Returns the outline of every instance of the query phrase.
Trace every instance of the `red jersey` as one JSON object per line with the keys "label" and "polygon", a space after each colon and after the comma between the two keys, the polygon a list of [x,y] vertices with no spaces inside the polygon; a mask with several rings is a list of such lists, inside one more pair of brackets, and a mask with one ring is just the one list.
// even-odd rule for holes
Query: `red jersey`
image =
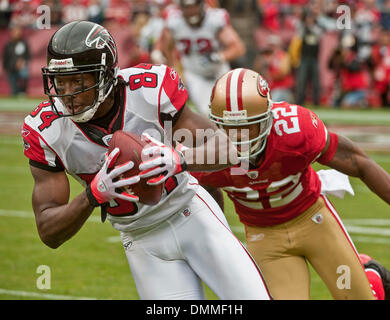
{"label": "red jersey", "polygon": [[[233,202],[241,222],[247,225],[260,226],[268,226],[282,223],[292,219],[302,213],[316,201],[321,191],[321,183],[316,172],[312,169],[311,165],[319,156],[325,145],[327,137],[327,130],[322,121],[311,111],[302,107],[284,102],[274,103],[272,110],[274,117],[272,129],[268,137],[264,160],[257,168],[246,171],[242,170],[242,175],[232,175],[232,167],[216,172],[197,172],[192,174],[200,181],[200,185],[223,188]],[[327,153],[326,162],[331,159]]]}

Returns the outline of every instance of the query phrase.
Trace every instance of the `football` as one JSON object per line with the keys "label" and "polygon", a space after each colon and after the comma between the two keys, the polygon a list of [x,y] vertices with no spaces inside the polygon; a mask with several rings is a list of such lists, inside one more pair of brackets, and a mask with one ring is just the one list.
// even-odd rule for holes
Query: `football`
{"label": "football", "polygon": [[[121,178],[130,177],[136,175],[141,171],[138,168],[140,163],[142,162],[141,155],[144,146],[148,143],[144,141],[139,136],[133,133],[118,130],[113,135],[109,143],[109,147],[108,152],[110,152],[117,147],[120,149],[119,155],[114,164],[116,166],[120,165],[130,160],[134,162],[134,166],[131,170],[127,171],[121,175]],[[148,205],[155,205],[161,200],[164,184],[154,185],[156,186],[149,186],[146,181],[154,177],[149,178],[142,179],[137,184],[131,185],[124,189],[126,192],[137,195],[141,203]]]}

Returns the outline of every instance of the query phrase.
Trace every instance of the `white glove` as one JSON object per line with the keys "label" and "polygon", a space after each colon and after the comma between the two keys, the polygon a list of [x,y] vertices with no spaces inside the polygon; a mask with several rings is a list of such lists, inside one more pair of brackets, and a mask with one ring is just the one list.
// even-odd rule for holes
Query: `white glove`
{"label": "white glove", "polygon": [[142,152],[143,158],[146,156],[157,156],[150,160],[143,161],[139,166],[140,171],[139,176],[142,178],[146,178],[158,175],[157,177],[148,180],[146,184],[153,185],[157,185],[166,181],[170,177],[183,171],[186,169],[186,165],[183,154],[175,149],[165,145],[144,132],[142,136],[144,140],[148,142],[150,146],[145,147]]}
{"label": "white glove", "polygon": [[105,161],[100,171],[96,175],[86,190],[89,201],[92,206],[99,206],[115,198],[119,198],[128,201],[135,202],[140,199],[136,196],[128,193],[124,191],[120,193],[116,192],[116,188],[119,188],[137,183],[141,180],[139,176],[135,176],[128,178],[118,180],[114,182],[114,179],[118,177],[125,172],[133,168],[134,164],[131,160],[121,165],[116,167],[108,173],[108,169],[112,168],[116,159],[119,155],[120,149],[116,148],[109,154],[105,154]]}

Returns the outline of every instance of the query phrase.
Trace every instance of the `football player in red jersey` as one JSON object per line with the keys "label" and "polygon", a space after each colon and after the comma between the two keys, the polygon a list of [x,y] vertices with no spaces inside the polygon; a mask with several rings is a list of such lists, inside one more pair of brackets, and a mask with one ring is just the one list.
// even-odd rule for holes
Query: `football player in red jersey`
{"label": "football player in red jersey", "polygon": [[[45,92],[50,100],[42,103],[26,117],[23,125],[24,153],[28,158],[34,182],[32,201],[39,236],[48,247],[57,248],[76,234],[88,219],[95,207],[101,207],[113,227],[120,232],[126,255],[141,299],[205,299],[201,278],[222,299],[270,299],[259,270],[245,249],[230,231],[223,213],[213,199],[186,170],[220,169],[238,161],[230,156],[232,162],[195,164],[190,153],[176,150],[167,136],[169,126],[173,133],[183,128],[195,130],[199,126],[210,129],[216,129],[215,124],[186,108],[187,92],[175,71],[164,65],[142,64],[119,71],[115,41],[104,27],[87,21],[75,21],[63,26],[54,33],[48,45],[47,66],[42,69]],[[119,129],[140,135],[146,132],[152,145],[144,150],[145,154],[157,151],[158,157],[142,163],[143,176],[159,174],[159,179],[148,178],[150,182],[165,184],[160,202],[153,206],[140,203],[137,196],[124,192],[121,187],[133,185],[140,180],[140,175],[121,179],[122,173],[132,168],[134,164],[130,161],[118,167],[113,166],[120,151],[116,148],[107,155],[108,145],[113,133]],[[212,138],[192,149],[197,150],[204,148],[215,138],[221,137],[228,148],[220,149],[219,155],[234,149],[222,131],[216,130]],[[70,200],[70,187],[67,173],[78,180],[86,189]]]}
{"label": "football player in red jersey", "polygon": [[[390,204],[390,175],[347,138],[327,130],[324,124],[311,110],[285,102],[273,102],[266,80],[254,71],[240,68],[226,73],[215,83],[210,104],[210,116],[213,122],[225,130],[237,146],[243,163],[248,163],[248,167],[233,167],[214,172],[193,173],[201,184],[214,194],[218,194],[217,188],[222,188],[233,202],[237,213],[245,228],[247,247],[262,270],[273,297],[277,299],[309,299],[310,279],[309,262],[325,283],[335,299],[370,299],[374,298],[354,245],[336,211],[324,193],[336,184],[341,184],[341,190],[348,190],[349,183],[346,175],[358,177],[374,192],[386,202]],[[333,178],[322,184],[318,175],[310,165],[316,161],[337,170],[329,170],[334,174]],[[348,282],[343,282],[343,276],[348,276]]]}

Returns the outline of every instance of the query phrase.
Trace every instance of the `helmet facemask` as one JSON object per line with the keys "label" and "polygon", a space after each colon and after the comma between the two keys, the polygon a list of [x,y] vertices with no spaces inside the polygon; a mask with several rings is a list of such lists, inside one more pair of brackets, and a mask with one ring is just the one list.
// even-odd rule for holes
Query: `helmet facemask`
{"label": "helmet facemask", "polygon": [[220,117],[210,114],[210,119],[220,128],[225,130],[228,128],[235,129],[235,127],[248,127],[251,125],[258,124],[259,128],[259,134],[255,137],[251,139],[249,136],[249,129],[241,129],[237,128],[236,130],[242,130],[241,138],[238,142],[235,134],[229,134],[229,137],[234,145],[239,147],[237,151],[239,159],[243,160],[248,158],[252,159],[256,157],[265,149],[268,136],[272,127],[273,119],[273,115],[271,109],[272,104],[271,102],[267,112],[257,116],[249,117],[246,116],[246,110],[242,110],[241,115],[229,115],[227,110],[224,112],[224,116]]}
{"label": "helmet facemask", "polygon": [[[49,66],[42,68],[43,79],[44,83],[44,92],[49,98],[54,112],[58,115],[64,117],[69,117],[76,122],[87,122],[93,117],[98,108],[111,92],[114,85],[115,85],[114,76],[108,74],[114,71],[109,70],[105,64],[105,53],[102,53],[102,59],[101,64],[90,65],[74,66],[71,58],[67,59],[57,60],[53,59],[49,61]],[[71,76],[74,75],[81,75],[81,89],[69,94],[60,94],[57,85],[56,76]],[[95,97],[94,102],[90,105],[85,107],[80,111],[75,112],[74,105],[74,99],[76,95],[86,92],[94,89],[95,93]],[[86,88],[84,84],[84,74],[93,74],[95,81],[94,85]],[[65,105],[64,100],[69,96],[71,104],[70,106],[71,112],[69,112]],[[62,111],[58,110],[55,104],[54,98],[60,99],[58,100],[63,106]]]}
{"label": "helmet facemask", "polygon": [[192,26],[196,26],[200,24],[202,21],[204,17],[205,12],[204,1],[202,0],[180,0],[180,5],[182,9],[182,10],[189,6],[199,6],[199,13],[198,13],[188,16],[185,18],[188,24]]}
{"label": "helmet facemask", "polygon": [[[42,68],[44,91],[49,98],[53,110],[58,116],[71,118],[74,122],[86,122],[92,119],[99,107],[109,96],[117,82],[118,59],[115,41],[104,27],[89,21],[74,21],[63,26],[53,34],[48,46],[47,55],[47,67]],[[71,91],[64,91],[60,86],[60,77],[64,77],[65,84],[69,85],[68,81],[72,81]],[[82,98],[76,96],[86,92],[90,93]],[[79,105],[79,100],[88,100]]]}

